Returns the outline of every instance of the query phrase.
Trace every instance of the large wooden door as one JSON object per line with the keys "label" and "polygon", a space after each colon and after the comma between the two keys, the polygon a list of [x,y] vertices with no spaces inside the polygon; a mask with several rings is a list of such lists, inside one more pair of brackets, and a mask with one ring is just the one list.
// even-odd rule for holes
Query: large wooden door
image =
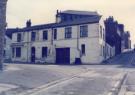
{"label": "large wooden door", "polygon": [[70,64],[70,48],[56,48],[56,64]]}

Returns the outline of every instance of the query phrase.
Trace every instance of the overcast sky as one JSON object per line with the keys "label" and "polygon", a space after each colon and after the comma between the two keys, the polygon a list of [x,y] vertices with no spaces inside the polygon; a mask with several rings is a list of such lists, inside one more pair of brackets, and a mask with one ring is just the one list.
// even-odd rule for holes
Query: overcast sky
{"label": "overcast sky", "polygon": [[113,17],[118,20],[119,23],[123,23],[125,26],[125,30],[130,31],[132,43],[135,43],[135,4],[135,0],[8,0],[7,15],[8,28],[20,27],[24,27],[25,25],[26,20],[31,19],[33,25],[39,24],[43,24],[56,21],[55,20],[55,16],[56,12],[57,9],[62,11],[65,10],[77,10],[92,11],[96,11],[105,17],[111,16],[115,16]]}

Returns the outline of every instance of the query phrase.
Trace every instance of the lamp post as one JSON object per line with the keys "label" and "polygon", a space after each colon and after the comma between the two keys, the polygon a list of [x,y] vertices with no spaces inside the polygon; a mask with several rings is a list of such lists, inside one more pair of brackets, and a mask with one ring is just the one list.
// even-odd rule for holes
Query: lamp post
{"label": "lamp post", "polygon": [[4,44],[5,33],[6,27],[6,10],[7,0],[0,0],[0,70],[3,70],[3,58]]}

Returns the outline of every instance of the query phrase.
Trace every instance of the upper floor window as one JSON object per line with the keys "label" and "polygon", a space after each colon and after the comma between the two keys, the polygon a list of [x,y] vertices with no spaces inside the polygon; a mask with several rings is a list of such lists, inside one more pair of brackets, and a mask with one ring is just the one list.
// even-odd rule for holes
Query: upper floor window
{"label": "upper floor window", "polygon": [[88,37],[88,26],[86,25],[82,26],[80,26],[80,37]]}
{"label": "upper floor window", "polygon": [[17,36],[17,42],[21,42],[22,36],[21,38],[21,33],[18,33]]}
{"label": "upper floor window", "polygon": [[57,29],[54,29],[53,34],[54,40],[58,39],[57,38]]}
{"label": "upper floor window", "polygon": [[21,47],[17,47],[16,50],[16,57],[21,57]]}
{"label": "upper floor window", "polygon": [[36,32],[31,32],[31,41],[35,41],[36,39]]}
{"label": "upper floor window", "polygon": [[72,38],[72,27],[68,27],[66,28],[65,29],[65,38]]}
{"label": "upper floor window", "polygon": [[46,30],[47,31],[43,31],[43,40],[48,40],[48,31]]}

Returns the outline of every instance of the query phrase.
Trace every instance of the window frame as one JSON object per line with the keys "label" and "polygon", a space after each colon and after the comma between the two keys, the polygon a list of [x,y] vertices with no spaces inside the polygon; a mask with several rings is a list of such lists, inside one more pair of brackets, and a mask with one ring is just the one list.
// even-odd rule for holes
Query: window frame
{"label": "window frame", "polygon": [[81,53],[82,55],[86,55],[86,46],[87,45],[83,44],[81,46]]}
{"label": "window frame", "polygon": [[57,40],[57,29],[53,29],[53,39],[56,40]]}
{"label": "window frame", "polygon": [[[42,58],[44,58],[48,56],[48,47],[42,47]],[[45,50],[46,50],[46,51],[45,52]]]}
{"label": "window frame", "polygon": [[82,25],[78,28],[80,28],[80,38],[83,38],[88,37],[88,25]]}
{"label": "window frame", "polygon": [[20,58],[21,56],[21,47],[16,47],[16,58]]}
{"label": "window frame", "polygon": [[21,33],[17,33],[17,42],[21,42],[22,40],[22,34]]}
{"label": "window frame", "polygon": [[72,27],[65,27],[65,39],[71,39],[72,37]]}
{"label": "window frame", "polygon": [[[32,31],[31,34],[31,41],[36,41],[36,32]],[[33,36],[33,34],[34,34],[34,35]]]}
{"label": "window frame", "polygon": [[43,30],[42,34],[43,32],[43,40],[48,40],[48,30]]}

